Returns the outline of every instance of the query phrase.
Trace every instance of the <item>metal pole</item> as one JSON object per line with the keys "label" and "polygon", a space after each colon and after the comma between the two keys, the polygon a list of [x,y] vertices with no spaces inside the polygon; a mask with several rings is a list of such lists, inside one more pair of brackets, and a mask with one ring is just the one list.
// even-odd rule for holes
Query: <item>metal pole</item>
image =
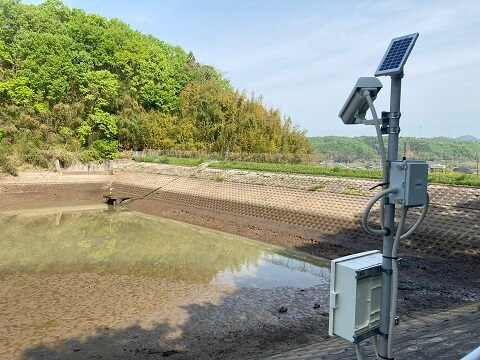
{"label": "metal pole", "polygon": [[[388,332],[391,313],[390,303],[392,290],[392,255],[394,236],[393,237],[394,226],[395,204],[386,203],[384,214],[384,229],[389,229],[383,240],[383,257],[382,266],[383,270],[382,277],[380,313],[380,324],[379,355],[387,360],[388,356]],[[403,73],[391,75],[391,90],[388,132],[388,150],[387,154],[388,166],[388,170],[392,161],[398,160],[398,143],[400,128],[399,129],[400,109],[401,87],[401,81]]]}
{"label": "metal pole", "polygon": [[477,159],[476,164],[476,168],[477,178],[479,175],[479,154],[477,151],[476,161]]}

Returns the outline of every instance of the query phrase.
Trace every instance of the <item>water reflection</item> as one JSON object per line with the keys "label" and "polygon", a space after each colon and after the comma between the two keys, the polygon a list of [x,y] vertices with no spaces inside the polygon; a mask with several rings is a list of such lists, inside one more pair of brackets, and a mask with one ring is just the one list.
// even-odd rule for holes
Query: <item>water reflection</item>
{"label": "water reflection", "polygon": [[52,209],[18,212],[0,215],[0,226],[3,230],[0,236],[0,277],[10,274],[95,272],[101,274],[123,274],[131,276],[153,276],[175,281],[205,283],[221,279],[242,286],[256,286],[240,278],[255,278],[259,287],[284,286],[312,286],[319,283],[319,277],[324,275],[324,268],[277,254],[278,250],[256,242],[219,232],[128,211],[85,211],[84,207],[78,212],[74,208]]}
{"label": "water reflection", "polygon": [[321,282],[325,282],[329,275],[328,269],[276,254],[262,252],[257,260],[255,266],[242,265],[240,270],[230,271],[224,271],[217,274],[216,279],[217,281],[234,285],[240,287],[260,288],[265,289],[284,286],[295,287],[310,287],[318,285]]}

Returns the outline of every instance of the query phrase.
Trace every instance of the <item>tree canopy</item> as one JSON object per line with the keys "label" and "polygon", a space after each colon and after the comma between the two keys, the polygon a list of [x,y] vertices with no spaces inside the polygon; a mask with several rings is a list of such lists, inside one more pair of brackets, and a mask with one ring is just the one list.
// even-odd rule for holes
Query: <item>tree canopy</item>
{"label": "tree canopy", "polygon": [[279,110],[265,107],[261,97],[249,96],[243,91],[233,89],[228,80],[214,67],[199,63],[192,53],[131,29],[127,24],[117,19],[109,19],[74,8],[70,9],[59,0],[47,0],[39,5],[25,5],[19,0],[0,0],[0,150],[4,155],[0,157],[18,164],[27,163],[43,166],[55,157],[64,160],[76,153],[84,160],[114,158],[118,149],[136,149],[151,148],[240,152],[275,152],[306,153],[310,147],[303,131],[296,127],[290,118],[282,117]]}

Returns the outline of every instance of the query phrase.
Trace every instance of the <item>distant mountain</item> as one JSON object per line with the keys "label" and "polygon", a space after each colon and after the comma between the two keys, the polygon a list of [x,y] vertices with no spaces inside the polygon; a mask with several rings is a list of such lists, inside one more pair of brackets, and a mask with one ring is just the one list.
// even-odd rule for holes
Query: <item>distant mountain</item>
{"label": "distant mountain", "polygon": [[[449,160],[451,164],[454,158],[456,163],[469,162],[476,162],[477,158],[480,153],[480,140],[472,136],[463,136],[457,139],[447,138],[427,138],[401,137],[399,140],[399,149],[406,149],[405,154],[408,159],[425,159],[432,162],[438,162]],[[325,137],[308,137],[313,152],[323,155],[328,160],[332,160],[338,162],[351,162],[359,159],[365,161],[377,161],[379,158],[379,149],[377,137],[351,137],[327,136]],[[466,139],[470,141],[459,141]]]}
{"label": "distant mountain", "polygon": [[457,137],[456,140],[460,140],[475,141],[480,141],[480,139],[477,138],[473,136],[469,135],[462,135],[464,136]]}

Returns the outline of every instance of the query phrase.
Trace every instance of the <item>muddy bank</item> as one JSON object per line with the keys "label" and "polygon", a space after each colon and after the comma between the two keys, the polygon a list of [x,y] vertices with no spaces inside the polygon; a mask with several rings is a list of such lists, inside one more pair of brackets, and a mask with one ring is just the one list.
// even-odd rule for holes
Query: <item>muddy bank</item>
{"label": "muddy bank", "polygon": [[[363,234],[362,229],[351,229],[338,234],[330,233],[320,233],[314,230],[295,227],[273,221],[261,220],[244,216],[219,213],[204,209],[153,200],[145,200],[132,203],[129,207],[136,210],[158,216],[228,232],[303,252],[326,259],[332,259],[359,252],[375,249],[381,250],[381,240]],[[403,267],[400,274],[398,314],[405,319],[479,300],[480,296],[478,274],[480,270],[478,255],[453,254],[449,256],[432,254],[413,248],[402,253]],[[419,240],[416,246],[422,246]],[[329,218],[322,221],[329,222]]]}

